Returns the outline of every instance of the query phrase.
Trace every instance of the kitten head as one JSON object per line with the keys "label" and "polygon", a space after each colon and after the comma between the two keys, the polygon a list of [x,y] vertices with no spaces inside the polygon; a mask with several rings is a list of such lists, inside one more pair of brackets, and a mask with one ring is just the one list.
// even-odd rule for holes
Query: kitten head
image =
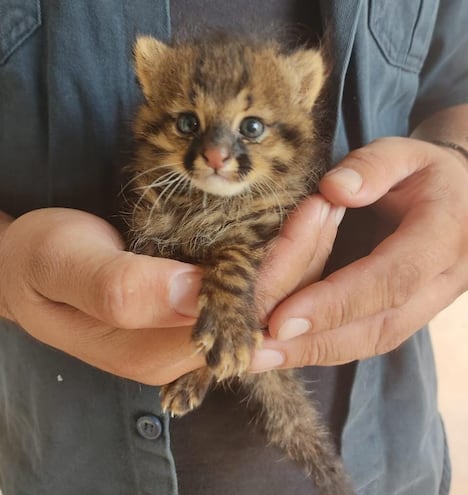
{"label": "kitten head", "polygon": [[145,167],[154,168],[155,178],[162,173],[176,172],[195,188],[219,196],[233,196],[247,190],[260,191],[272,186],[288,189],[294,181],[303,184],[312,167],[310,162],[314,131],[311,111],[326,78],[322,55],[317,50],[301,49],[288,54],[275,42],[258,43],[216,34],[204,40],[170,46],[150,37],[139,37],[135,46],[136,72],[146,100],[137,118],[136,131],[146,144]]}

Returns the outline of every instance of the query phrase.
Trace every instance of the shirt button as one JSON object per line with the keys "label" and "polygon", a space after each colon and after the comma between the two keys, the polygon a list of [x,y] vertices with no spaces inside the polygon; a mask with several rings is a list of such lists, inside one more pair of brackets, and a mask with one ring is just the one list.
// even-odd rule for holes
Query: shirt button
{"label": "shirt button", "polygon": [[161,436],[162,432],[162,425],[161,421],[157,416],[153,415],[144,415],[137,419],[136,423],[136,427],[139,435],[145,439],[150,440],[155,440]]}

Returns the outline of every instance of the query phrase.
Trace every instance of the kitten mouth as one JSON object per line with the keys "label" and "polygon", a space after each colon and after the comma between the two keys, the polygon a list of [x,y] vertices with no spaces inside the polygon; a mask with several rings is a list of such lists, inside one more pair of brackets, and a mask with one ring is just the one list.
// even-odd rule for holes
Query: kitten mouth
{"label": "kitten mouth", "polygon": [[223,180],[225,180],[229,182],[234,182],[234,176],[233,172],[220,170],[213,170],[211,173],[207,174],[207,177],[217,177]]}
{"label": "kitten mouth", "polygon": [[220,196],[232,196],[238,194],[246,189],[248,185],[246,182],[238,180],[235,173],[229,171],[217,170],[207,170],[202,173],[198,173],[196,177],[192,177],[192,181],[196,187],[206,192]]}

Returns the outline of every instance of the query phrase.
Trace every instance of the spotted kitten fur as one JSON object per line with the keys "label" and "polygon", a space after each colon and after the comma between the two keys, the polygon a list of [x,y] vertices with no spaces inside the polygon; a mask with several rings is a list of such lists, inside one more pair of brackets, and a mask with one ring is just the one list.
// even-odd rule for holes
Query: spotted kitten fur
{"label": "spotted kitten fur", "polygon": [[291,458],[302,464],[324,495],[353,494],[329,434],[323,426],[301,383],[291,371],[274,371],[254,375],[247,373],[253,350],[262,342],[262,329],[256,313],[254,290],[258,271],[270,243],[276,237],[285,218],[315,187],[324,170],[323,147],[311,113],[324,83],[324,64],[319,51],[302,49],[287,53],[277,42],[246,41],[222,35],[212,35],[205,39],[167,45],[150,37],[138,38],[135,48],[136,70],[145,98],[136,120],[135,131],[138,143],[136,157],[130,168],[133,194],[127,199],[131,206],[130,223],[132,250],[138,253],[171,258],[200,265],[205,269],[199,299],[200,315],[193,329],[192,340],[206,358],[207,366],[183,376],[162,388],[161,396],[164,409],[176,415],[183,415],[199,405],[213,382],[239,379],[249,395],[249,403],[253,404],[271,442],[285,450]]}

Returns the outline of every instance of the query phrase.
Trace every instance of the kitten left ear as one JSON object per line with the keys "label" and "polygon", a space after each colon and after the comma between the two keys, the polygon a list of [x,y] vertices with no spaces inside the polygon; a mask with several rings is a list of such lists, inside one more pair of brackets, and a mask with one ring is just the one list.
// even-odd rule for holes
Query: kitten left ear
{"label": "kitten left ear", "polygon": [[302,49],[286,56],[286,60],[295,88],[294,96],[301,105],[305,106],[307,110],[311,110],[326,80],[326,72],[324,60],[320,51],[312,49]]}
{"label": "kitten left ear", "polygon": [[134,46],[135,68],[136,73],[144,94],[147,99],[151,98],[153,84],[160,62],[170,49],[170,47],[164,43],[150,36],[141,36],[143,37],[138,37]]}

